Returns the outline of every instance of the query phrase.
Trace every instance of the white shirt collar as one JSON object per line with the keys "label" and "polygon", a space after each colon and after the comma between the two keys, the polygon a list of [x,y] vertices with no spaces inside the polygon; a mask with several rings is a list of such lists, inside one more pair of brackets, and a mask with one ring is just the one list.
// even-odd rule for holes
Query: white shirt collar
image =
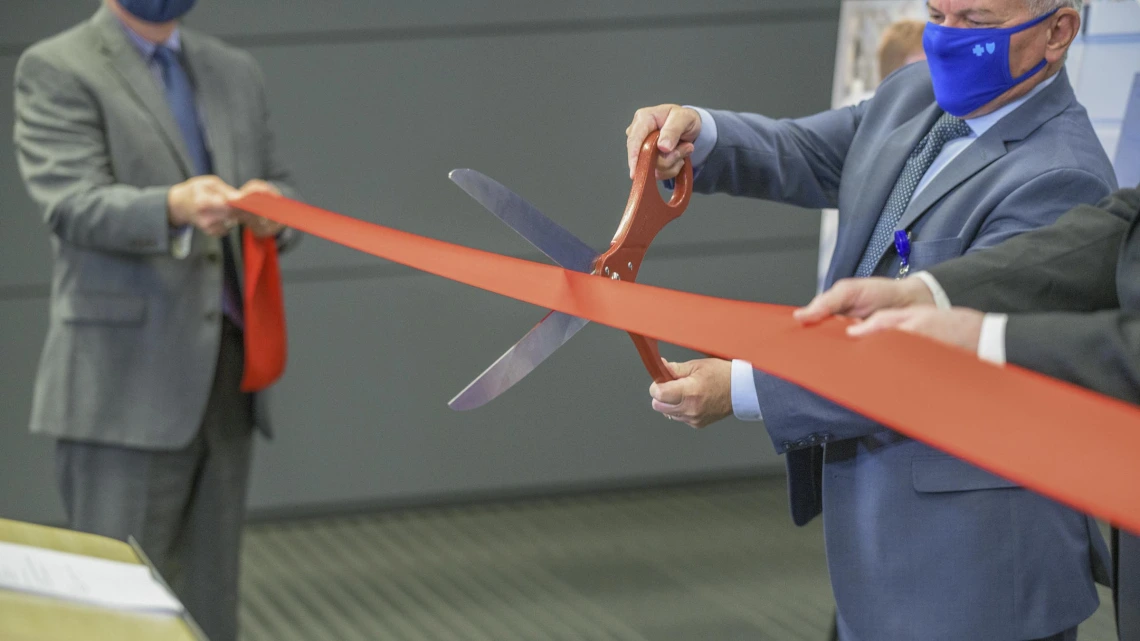
{"label": "white shirt collar", "polygon": [[1023,96],[988,114],[971,119],[965,121],[974,133],[974,137],[980,137],[994,125],[1027,101],[1053,83],[1061,73],[1057,72],[1039,84]]}
{"label": "white shirt collar", "polygon": [[[144,59],[149,61],[153,55],[158,45],[147,40],[134,31],[121,20],[119,20],[120,24],[132,45],[140,54]],[[176,26],[170,36],[161,44],[177,53],[181,53],[181,44],[180,29]]]}

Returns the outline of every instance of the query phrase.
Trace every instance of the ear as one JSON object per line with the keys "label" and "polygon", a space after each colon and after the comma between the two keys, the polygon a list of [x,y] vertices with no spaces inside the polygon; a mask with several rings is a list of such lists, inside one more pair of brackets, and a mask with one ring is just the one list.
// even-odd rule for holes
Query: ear
{"label": "ear", "polygon": [[1049,37],[1046,48],[1045,57],[1050,64],[1062,62],[1071,44],[1080,32],[1081,18],[1079,12],[1071,8],[1067,7],[1059,10],[1050,21]]}

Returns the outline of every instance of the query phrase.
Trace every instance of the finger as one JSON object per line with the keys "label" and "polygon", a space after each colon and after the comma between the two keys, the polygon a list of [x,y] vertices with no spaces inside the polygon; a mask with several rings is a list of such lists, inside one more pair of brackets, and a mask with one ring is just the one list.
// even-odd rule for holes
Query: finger
{"label": "finger", "polygon": [[850,336],[864,336],[887,329],[897,328],[901,324],[910,318],[913,313],[911,310],[885,310],[873,314],[865,320],[848,327],[846,332]]}
{"label": "finger", "polygon": [[673,164],[665,166],[659,164],[655,171],[655,180],[669,180],[674,178],[681,173],[680,172],[683,166],[683,162],[677,162]]}
{"label": "finger", "polygon": [[679,417],[683,406],[666,403],[664,403],[655,399],[651,401],[651,406],[654,411],[664,414],[676,417]]}
{"label": "finger", "polygon": [[641,146],[647,136],[652,132],[660,128],[661,124],[665,119],[672,105],[659,105],[654,107],[648,107],[640,109],[636,112],[630,125],[627,129],[627,159],[630,171],[630,178],[633,178]]}
{"label": "finger", "polygon": [[806,325],[820,322],[831,316],[842,313],[850,308],[853,297],[853,288],[845,281],[840,281],[830,289],[814,297],[808,305],[793,312],[794,318],[801,323]]}
{"label": "finger", "polygon": [[648,108],[637,110],[633,120],[627,130],[627,160],[631,179],[633,178],[641,145],[648,134],[657,128],[657,121],[648,113]]}
{"label": "finger", "polygon": [[217,194],[225,198],[232,198],[240,195],[240,191],[227,183],[218,176],[211,175],[204,177],[202,188],[209,193]]}
{"label": "finger", "polygon": [[207,235],[214,237],[221,237],[226,235],[229,231],[224,224],[219,221],[217,222],[213,222],[202,225],[201,228]]}
{"label": "finger", "polygon": [[682,143],[675,149],[667,153],[661,153],[658,157],[658,166],[667,165],[676,165],[679,169],[685,158],[689,156],[692,152],[694,147],[692,143]]}
{"label": "finger", "polygon": [[683,135],[690,133],[695,127],[694,118],[699,120],[699,116],[694,110],[681,107],[674,107],[669,111],[665,121],[661,128],[661,133],[658,139],[658,148],[663,154],[673,151],[681,140]]}

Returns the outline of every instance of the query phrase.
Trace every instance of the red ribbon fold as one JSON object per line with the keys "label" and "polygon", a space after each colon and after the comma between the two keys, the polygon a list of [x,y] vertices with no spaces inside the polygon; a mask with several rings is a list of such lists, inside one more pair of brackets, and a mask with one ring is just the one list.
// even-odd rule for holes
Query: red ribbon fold
{"label": "red ribbon fold", "polygon": [[244,369],[240,389],[244,392],[253,392],[263,390],[277,380],[283,373],[286,361],[286,336],[283,292],[278,262],[278,252],[275,237],[256,238],[247,227],[242,234],[244,277],[243,302],[244,355]]}
{"label": "red ribbon fold", "polygon": [[1140,408],[1018,367],[998,367],[979,361],[974,354],[901,332],[887,332],[856,340],[845,335],[846,320],[835,319],[807,328],[792,320],[790,307],[723,299],[598,277],[456,245],[368,223],[277,196],[252,193],[235,202],[234,206],[318,237],[471,286],[709,354],[747,360],[757,368],[801,386],[898,431],[1071,506],[1140,534]]}

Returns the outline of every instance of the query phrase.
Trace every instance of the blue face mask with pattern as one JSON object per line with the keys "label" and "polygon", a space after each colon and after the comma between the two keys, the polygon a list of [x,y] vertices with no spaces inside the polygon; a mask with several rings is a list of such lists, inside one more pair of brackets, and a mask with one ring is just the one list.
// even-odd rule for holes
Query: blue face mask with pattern
{"label": "blue face mask with pattern", "polygon": [[929,23],[925,25],[923,42],[937,103],[946,112],[959,118],[970,114],[1043,69],[1047,63],[1045,59],[1024,74],[1014,78],[1010,68],[1010,42],[1013,35],[1037,25],[1054,14],[1055,10],[1022,24],[1004,29],[980,28],[955,28]]}
{"label": "blue face mask with pattern", "polygon": [[119,0],[120,6],[130,14],[144,21],[156,23],[165,23],[180,18],[190,11],[195,4],[197,0]]}

